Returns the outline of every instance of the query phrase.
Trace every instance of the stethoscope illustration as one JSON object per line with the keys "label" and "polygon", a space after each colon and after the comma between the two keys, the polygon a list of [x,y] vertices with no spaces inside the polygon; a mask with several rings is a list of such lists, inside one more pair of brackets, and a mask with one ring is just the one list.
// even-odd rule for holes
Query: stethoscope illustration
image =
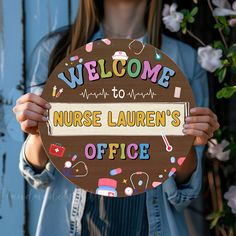
{"label": "stethoscope illustration", "polygon": [[[141,41],[135,39],[131,41],[128,46],[129,50],[136,55],[140,55],[143,51],[146,45],[146,43],[144,43]],[[132,49],[132,44],[135,42],[137,42],[142,44],[142,46],[141,50],[140,50],[137,52]],[[159,61],[159,59],[160,61],[162,57],[161,54],[157,51],[156,47],[154,52],[155,54],[155,59]]]}
{"label": "stethoscope illustration", "polygon": [[147,191],[147,188],[149,180],[149,176],[146,172],[138,171],[133,173],[132,173],[130,177],[130,181],[132,186],[134,190],[134,192],[137,192],[137,190],[133,182],[133,177],[136,175],[143,175],[143,173],[146,177],[145,191],[146,189]]}
{"label": "stethoscope illustration", "polygon": [[[75,164],[70,168],[68,168],[68,170],[65,174],[66,176],[73,177],[84,177],[88,175],[88,168],[86,164],[84,163],[86,162],[80,161]],[[85,169],[85,173],[83,174],[72,175],[71,172],[71,170],[75,167],[80,164],[81,162],[82,164],[83,165]]]}
{"label": "stethoscope illustration", "polygon": [[[133,40],[129,43],[128,48],[136,55],[140,55],[144,49],[146,45],[146,44],[142,42],[135,39]],[[138,52],[136,52],[131,48],[133,43],[136,42],[143,44],[142,45],[142,49]]]}

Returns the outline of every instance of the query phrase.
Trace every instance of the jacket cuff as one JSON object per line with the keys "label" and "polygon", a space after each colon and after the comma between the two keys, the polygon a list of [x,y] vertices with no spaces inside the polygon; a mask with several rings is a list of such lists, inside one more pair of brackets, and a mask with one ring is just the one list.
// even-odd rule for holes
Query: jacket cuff
{"label": "jacket cuff", "polygon": [[180,211],[191,203],[192,200],[197,198],[200,192],[202,184],[202,156],[204,148],[204,146],[196,146],[195,148],[197,156],[197,166],[195,170],[190,178],[188,182],[180,185],[177,185],[173,176],[172,176],[167,180],[163,183],[163,190],[166,194],[169,201],[176,209],[176,210]]}
{"label": "jacket cuff", "polygon": [[48,162],[43,170],[37,170],[27,161],[25,153],[25,146],[27,142],[29,135],[24,143],[23,143],[20,154],[19,167],[21,173],[28,183],[33,187],[37,189],[46,189],[54,179],[54,174],[55,168],[51,162],[49,160]]}

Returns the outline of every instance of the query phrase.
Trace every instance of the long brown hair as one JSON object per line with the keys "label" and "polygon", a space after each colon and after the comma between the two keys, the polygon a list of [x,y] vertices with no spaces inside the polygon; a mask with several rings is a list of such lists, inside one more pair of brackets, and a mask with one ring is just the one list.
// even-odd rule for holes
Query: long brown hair
{"label": "long brown hair", "polygon": [[[95,32],[99,29],[99,25],[102,21],[104,13],[103,6],[103,0],[80,0],[77,17],[73,25],[67,30],[61,33],[62,34],[61,38],[53,50],[50,57],[49,62],[49,75],[59,62],[73,51],[79,47],[87,43]],[[147,0],[145,20],[145,23],[148,35],[149,43],[158,48],[160,48],[161,42],[161,18],[162,0]]]}

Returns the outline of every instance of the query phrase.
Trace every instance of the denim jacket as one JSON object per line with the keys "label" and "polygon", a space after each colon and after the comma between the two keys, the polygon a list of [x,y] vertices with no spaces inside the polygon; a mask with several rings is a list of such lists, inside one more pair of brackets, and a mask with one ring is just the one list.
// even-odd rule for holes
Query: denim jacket
{"label": "denim jacket", "polygon": [[[77,187],[62,176],[53,165],[50,161],[46,164],[45,169],[40,172],[35,171],[33,167],[27,162],[25,155],[25,144],[24,142],[20,155],[19,167],[22,174],[27,181],[36,189],[45,189],[45,194],[41,209],[36,232],[36,236],[45,236],[49,235],[66,236],[79,236],[81,233],[81,219],[83,215],[86,199],[86,191]],[[150,236],[186,236],[188,233],[184,218],[183,210],[191,201],[197,197],[201,189],[202,175],[202,167],[201,160],[204,146],[196,146],[197,162],[197,166],[191,177],[187,183],[177,186],[173,175],[161,185],[146,192],[146,203]],[[161,50],[167,54],[182,70],[191,85],[196,101],[197,106],[208,106],[208,85],[206,73],[198,64],[195,50],[189,46],[179,41],[166,36],[162,34],[162,45]],[[59,34],[55,36],[41,40],[34,52],[32,57],[29,75],[29,85],[39,84],[43,82],[47,79],[49,55],[60,37]],[[93,35],[91,41],[103,38],[103,30],[101,29]],[[38,94],[42,91],[42,87],[31,87],[31,92]],[[147,37],[143,40],[147,41]]]}

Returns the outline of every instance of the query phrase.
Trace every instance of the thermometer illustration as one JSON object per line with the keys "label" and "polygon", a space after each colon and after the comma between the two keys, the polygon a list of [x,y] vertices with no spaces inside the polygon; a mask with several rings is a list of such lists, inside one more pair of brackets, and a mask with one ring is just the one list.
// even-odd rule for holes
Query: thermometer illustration
{"label": "thermometer illustration", "polygon": [[165,134],[161,132],[162,138],[164,142],[166,147],[166,151],[169,152],[170,152],[174,149],[173,148],[170,144]]}

